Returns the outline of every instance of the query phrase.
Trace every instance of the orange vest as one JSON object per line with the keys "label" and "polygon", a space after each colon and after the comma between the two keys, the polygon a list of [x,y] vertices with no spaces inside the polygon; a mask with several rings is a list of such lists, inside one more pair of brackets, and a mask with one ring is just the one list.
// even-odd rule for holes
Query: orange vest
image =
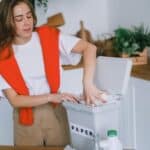
{"label": "orange vest", "polygon": [[[38,32],[40,39],[43,52],[44,64],[45,71],[47,80],[50,87],[52,93],[57,93],[60,84],[59,55],[59,48],[58,44],[59,36],[59,31],[53,28],[50,28],[46,26],[43,26],[36,29],[37,33]],[[29,95],[29,92],[22,75],[20,71],[17,63],[15,59],[14,54],[7,59],[4,59],[0,61],[0,73],[2,76],[11,86],[19,95]],[[19,121],[21,124],[28,125],[32,125],[34,119],[33,118],[32,108],[20,108],[19,113]],[[0,54],[0,58],[6,58],[8,55],[10,50],[7,46]]]}

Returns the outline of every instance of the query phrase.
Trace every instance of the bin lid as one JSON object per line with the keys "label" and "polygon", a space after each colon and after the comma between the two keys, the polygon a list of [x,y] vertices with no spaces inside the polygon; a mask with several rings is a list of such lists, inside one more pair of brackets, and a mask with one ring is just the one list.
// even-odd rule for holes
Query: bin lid
{"label": "bin lid", "polygon": [[81,103],[76,103],[68,101],[65,101],[62,103],[63,105],[67,110],[68,111],[84,112],[91,114],[96,114],[100,112],[106,112],[115,110],[115,111],[119,109],[120,103],[120,101],[111,101],[100,105],[94,106],[88,105]]}
{"label": "bin lid", "polygon": [[112,94],[115,94],[124,95],[127,89],[132,67],[132,61],[128,58],[109,57],[104,56],[101,56],[97,57],[97,62],[96,67],[95,78],[94,80],[96,85],[99,89],[107,91]]}

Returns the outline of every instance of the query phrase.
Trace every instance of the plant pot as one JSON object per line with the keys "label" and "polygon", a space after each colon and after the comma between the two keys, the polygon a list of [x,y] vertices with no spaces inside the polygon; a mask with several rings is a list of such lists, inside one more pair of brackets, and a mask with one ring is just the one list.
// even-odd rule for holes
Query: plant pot
{"label": "plant pot", "polygon": [[128,57],[132,60],[134,66],[135,65],[143,65],[148,63],[148,51],[146,47],[143,51],[144,52],[139,52],[135,54],[138,56],[134,56],[130,57],[127,55],[129,54],[121,54],[121,57],[124,58],[128,58]]}

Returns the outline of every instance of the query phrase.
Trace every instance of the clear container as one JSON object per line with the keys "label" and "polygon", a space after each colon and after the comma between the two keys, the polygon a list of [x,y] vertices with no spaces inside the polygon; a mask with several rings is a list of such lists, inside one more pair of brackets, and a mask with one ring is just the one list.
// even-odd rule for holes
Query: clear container
{"label": "clear container", "polygon": [[117,131],[115,130],[108,130],[107,135],[107,139],[105,140],[100,141],[100,146],[101,150],[123,150],[122,144],[121,143],[117,135]]}

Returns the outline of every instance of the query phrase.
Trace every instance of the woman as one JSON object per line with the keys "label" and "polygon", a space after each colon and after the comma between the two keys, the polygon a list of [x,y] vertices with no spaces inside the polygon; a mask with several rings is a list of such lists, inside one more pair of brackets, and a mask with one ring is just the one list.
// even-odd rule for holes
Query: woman
{"label": "woman", "polygon": [[65,111],[61,104],[62,101],[67,99],[74,102],[78,100],[78,97],[70,93],[61,93],[58,88],[61,87],[61,65],[63,62],[68,63],[76,63],[79,53],[83,53],[84,64],[83,87],[84,94],[87,104],[93,103],[95,99],[100,99],[102,102],[101,93],[93,84],[93,76],[95,67],[96,51],[96,47],[93,45],[87,42],[72,36],[65,35],[55,29],[44,26],[36,28],[36,16],[33,10],[32,6],[28,0],[2,0],[0,4],[0,26],[1,24],[0,33],[0,82],[1,96],[6,97],[14,108],[14,145],[53,145],[62,146],[68,144],[69,142],[68,126]]}

